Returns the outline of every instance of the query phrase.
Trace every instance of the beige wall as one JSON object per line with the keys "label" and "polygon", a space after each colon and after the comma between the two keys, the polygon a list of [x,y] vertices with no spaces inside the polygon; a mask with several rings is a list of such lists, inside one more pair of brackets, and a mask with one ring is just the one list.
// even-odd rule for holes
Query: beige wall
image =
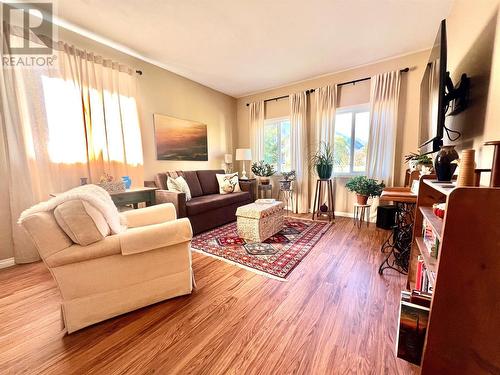
{"label": "beige wall", "polygon": [[[253,101],[281,96],[294,92],[367,77],[384,72],[409,67],[411,71],[403,73],[400,102],[400,110],[398,126],[396,157],[396,172],[395,185],[402,184],[406,167],[403,163],[403,156],[409,152],[417,150],[418,117],[419,109],[419,88],[424,68],[427,62],[429,51],[424,51],[329,75],[238,99],[237,106],[237,147],[249,147],[248,109],[245,104]],[[369,102],[369,93],[370,87],[369,80],[352,85],[342,86],[339,91],[339,106],[345,106]],[[341,178],[337,180],[336,204],[335,211],[352,213],[352,205],[353,195],[348,193],[344,188],[346,179]],[[266,118],[286,116],[289,114],[288,99],[266,102]],[[311,102],[314,102],[314,92],[311,96]]]}
{"label": "beige wall", "polygon": [[[448,67],[455,85],[463,72],[471,77],[470,105],[468,109],[459,115],[447,118],[447,124],[454,129],[459,130],[464,134],[458,142],[459,149],[472,148],[476,149],[476,160],[478,167],[491,168],[493,150],[492,146],[482,146],[483,142],[490,140],[500,140],[500,44],[498,8],[500,1],[496,0],[482,0],[472,1],[458,0],[454,5],[447,20],[448,54]],[[480,182],[484,184],[489,184],[489,175]]]}

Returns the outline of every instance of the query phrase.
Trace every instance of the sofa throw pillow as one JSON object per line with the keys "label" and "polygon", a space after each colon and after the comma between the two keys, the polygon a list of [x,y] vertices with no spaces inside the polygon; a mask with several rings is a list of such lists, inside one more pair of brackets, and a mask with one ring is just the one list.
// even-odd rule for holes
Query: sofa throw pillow
{"label": "sofa throw pillow", "polygon": [[85,201],[76,199],[62,203],[54,209],[54,216],[58,224],[61,228],[71,239],[75,243],[84,246],[86,246],[103,239],[110,234],[110,228],[104,216],[93,206]]}
{"label": "sofa throw pillow", "polygon": [[175,179],[169,176],[167,182],[167,184],[168,190],[173,191],[181,192],[185,193],[186,197],[186,201],[192,200],[191,199],[191,194],[190,189],[185,179],[181,176],[180,176],[176,178]]}
{"label": "sofa throw pillow", "polygon": [[219,190],[220,194],[229,194],[235,192],[240,192],[241,190],[239,184],[238,177],[238,173],[233,173],[231,174],[216,174],[216,176],[219,186]]}

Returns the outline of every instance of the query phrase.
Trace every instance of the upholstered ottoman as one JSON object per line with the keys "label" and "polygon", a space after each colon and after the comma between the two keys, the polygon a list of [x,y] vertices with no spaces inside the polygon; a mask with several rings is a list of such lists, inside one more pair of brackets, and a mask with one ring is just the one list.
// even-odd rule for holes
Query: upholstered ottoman
{"label": "upholstered ottoman", "polygon": [[237,225],[238,235],[246,240],[254,242],[261,242],[265,240],[278,232],[283,228],[284,222],[284,206],[282,202],[275,202],[273,203],[254,203],[245,205],[238,208],[236,212],[237,220]]}

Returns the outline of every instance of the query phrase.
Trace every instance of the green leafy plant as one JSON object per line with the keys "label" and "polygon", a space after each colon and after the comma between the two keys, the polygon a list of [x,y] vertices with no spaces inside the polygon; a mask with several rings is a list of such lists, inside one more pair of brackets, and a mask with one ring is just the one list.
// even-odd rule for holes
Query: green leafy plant
{"label": "green leafy plant", "polygon": [[316,168],[317,173],[319,177],[325,179],[330,178],[333,170],[334,161],[335,159],[334,154],[334,150],[331,144],[327,142],[321,142],[316,152],[311,156],[310,161],[310,165]]}
{"label": "green leafy plant", "polygon": [[331,144],[327,142],[321,142],[316,152],[311,156],[310,163],[314,167],[326,165],[330,165],[333,166],[334,162],[334,153],[333,148]]}
{"label": "green leafy plant", "polygon": [[411,161],[416,161],[418,165],[419,164],[426,165],[430,165],[434,164],[432,158],[427,155],[420,155],[416,153],[411,152],[410,154],[405,155],[405,163],[409,163]]}
{"label": "green leafy plant", "polygon": [[275,174],[276,172],[273,165],[267,163],[266,164],[264,160],[262,160],[258,162],[254,162],[251,167],[252,172],[257,176],[262,177],[269,177]]}
{"label": "green leafy plant", "polygon": [[381,195],[382,191],[385,187],[384,183],[378,183],[378,181],[374,179],[367,178],[366,176],[357,176],[348,180],[346,184],[346,188],[350,191],[363,196],[372,197],[376,197]]}

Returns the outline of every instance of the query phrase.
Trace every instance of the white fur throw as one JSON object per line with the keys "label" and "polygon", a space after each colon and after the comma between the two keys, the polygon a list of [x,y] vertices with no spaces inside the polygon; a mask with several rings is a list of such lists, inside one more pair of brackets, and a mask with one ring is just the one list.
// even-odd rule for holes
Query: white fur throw
{"label": "white fur throw", "polygon": [[84,200],[100,211],[106,220],[113,234],[123,232],[126,228],[126,224],[121,222],[121,217],[116,206],[113,202],[109,193],[97,185],[90,184],[77,187],[60,194],[52,198],[47,201],[41,202],[30,208],[22,212],[19,218],[18,222],[20,225],[25,218],[36,213],[54,210],[57,206],[67,201],[74,200]]}

